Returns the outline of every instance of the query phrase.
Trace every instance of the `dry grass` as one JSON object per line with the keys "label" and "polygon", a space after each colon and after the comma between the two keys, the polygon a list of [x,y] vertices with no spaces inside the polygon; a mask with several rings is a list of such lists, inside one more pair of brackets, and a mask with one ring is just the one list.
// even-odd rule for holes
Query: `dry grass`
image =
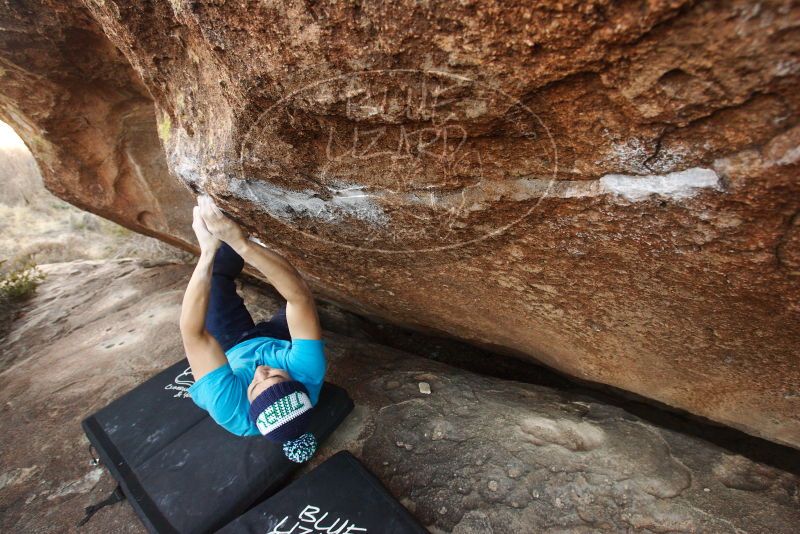
{"label": "dry grass", "polygon": [[107,259],[131,257],[184,262],[193,259],[190,254],[158,240],[134,232],[88,212],[84,212],[55,197],[51,196],[43,201],[26,205],[8,205],[0,203],[0,259],[7,259],[12,262],[30,258],[38,264],[88,259]]}
{"label": "dry grass", "polygon": [[80,259],[105,259],[132,257],[172,261],[191,261],[192,255],[152,238],[132,232],[112,222],[77,208],[54,196],[45,189],[33,157],[22,142],[7,125],[0,123],[0,139],[4,140],[0,147],[0,260],[8,260],[8,264],[32,260],[38,264],[68,261]]}

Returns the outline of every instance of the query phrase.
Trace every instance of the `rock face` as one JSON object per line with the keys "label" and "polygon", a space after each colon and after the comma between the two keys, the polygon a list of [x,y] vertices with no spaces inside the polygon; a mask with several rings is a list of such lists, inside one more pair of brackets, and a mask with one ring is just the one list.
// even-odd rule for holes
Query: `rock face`
{"label": "rock face", "polygon": [[[685,431],[693,426],[666,416],[659,424],[602,401],[590,391],[555,389],[480,376],[372,342],[348,314],[329,307],[322,310],[330,380],[347,388],[357,405],[353,413],[319,452],[310,467],[345,447],[359,457],[432,532],[474,533],[567,532],[688,532],[793,534],[800,519],[800,465],[795,451],[740,434],[731,441],[736,449],[723,448]],[[177,322],[181,298],[192,266],[173,264],[154,265],[140,260],[111,260],[44,265],[48,277],[4,341],[0,374],[0,432],[3,455],[0,473],[0,529],[4,532],[69,531],[80,520],[83,508],[106,497],[115,485],[105,469],[89,466],[88,444],[80,428],[80,420],[183,356]],[[144,532],[129,505],[124,503],[100,510],[80,532]],[[280,303],[247,284],[242,292],[255,320],[267,319]],[[430,394],[420,393],[419,382],[430,384]],[[769,464],[752,459],[769,456]]]}
{"label": "rock face", "polygon": [[256,236],[291,257],[325,298],[400,324],[432,329],[542,363],[582,379],[610,384],[775,441],[800,447],[800,328],[800,187],[797,176],[800,153],[800,8],[793,2],[569,2],[315,3],[113,2],[17,1],[0,15],[0,116],[14,126],[35,153],[51,192],[139,231],[191,248],[189,216],[193,192],[205,191]]}

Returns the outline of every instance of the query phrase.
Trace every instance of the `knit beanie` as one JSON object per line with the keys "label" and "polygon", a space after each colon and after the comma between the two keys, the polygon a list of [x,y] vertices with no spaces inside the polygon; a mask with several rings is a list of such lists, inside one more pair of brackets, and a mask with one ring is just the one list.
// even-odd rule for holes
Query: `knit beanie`
{"label": "knit beanie", "polygon": [[306,432],[311,418],[312,404],[304,385],[298,381],[292,380],[277,383],[271,386],[258,395],[251,404],[249,410],[250,419],[255,423],[260,433],[270,440],[282,444],[284,453],[292,462],[301,463],[311,458],[316,450],[317,442],[312,433]]}

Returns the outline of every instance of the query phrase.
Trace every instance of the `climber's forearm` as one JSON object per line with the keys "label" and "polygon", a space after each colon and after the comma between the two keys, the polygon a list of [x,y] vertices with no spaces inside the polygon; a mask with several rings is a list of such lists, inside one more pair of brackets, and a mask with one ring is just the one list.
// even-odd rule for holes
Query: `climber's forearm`
{"label": "climber's forearm", "polygon": [[244,260],[258,269],[284,298],[288,303],[313,300],[311,292],[307,285],[295,268],[282,256],[269,250],[262,246],[244,238],[241,242],[230,244]]}
{"label": "climber's forearm", "polygon": [[180,322],[180,329],[183,337],[192,336],[201,336],[205,331],[205,319],[208,307],[214,252],[201,252],[198,262],[187,286],[182,303]]}
{"label": "climber's forearm", "polygon": [[291,340],[302,339],[314,340],[321,339],[322,333],[314,299],[310,289],[295,268],[282,256],[246,239],[231,245],[244,260],[257,268],[286,300],[286,318]]}
{"label": "climber's forearm", "polygon": [[227,363],[226,355],[216,339],[205,329],[205,318],[208,307],[213,263],[215,251],[202,252],[194,271],[187,286],[182,305],[180,321],[180,328],[184,347],[194,378],[198,380],[207,374]]}

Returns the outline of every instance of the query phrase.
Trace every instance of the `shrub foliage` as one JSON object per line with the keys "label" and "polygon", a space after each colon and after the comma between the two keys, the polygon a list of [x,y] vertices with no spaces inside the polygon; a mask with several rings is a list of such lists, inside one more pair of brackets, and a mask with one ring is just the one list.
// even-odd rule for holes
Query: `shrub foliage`
{"label": "shrub foliage", "polygon": [[17,262],[9,267],[6,267],[7,260],[0,260],[0,299],[8,301],[18,301],[26,298],[32,295],[41,281],[46,277],[37,267],[34,261],[30,257]]}

